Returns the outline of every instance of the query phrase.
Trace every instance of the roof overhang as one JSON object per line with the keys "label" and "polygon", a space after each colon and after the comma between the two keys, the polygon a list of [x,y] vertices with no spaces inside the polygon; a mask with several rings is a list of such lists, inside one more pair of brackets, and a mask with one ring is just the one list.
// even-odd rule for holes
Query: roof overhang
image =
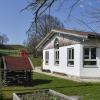
{"label": "roof overhang", "polygon": [[[73,36],[85,39],[94,38],[100,38],[100,35],[96,34],[94,34],[91,32],[93,34],[84,34],[84,32],[83,32],[80,34],[74,34],[69,31],[70,32],[61,31],[63,30],[52,29],[51,32],[46,35],[43,39],[36,47],[36,49],[40,50],[38,49],[42,50],[41,49],[44,45],[49,39],[49,38],[55,34],[56,33],[62,34],[70,36]],[[90,33],[90,32],[89,31],[89,33]]]}

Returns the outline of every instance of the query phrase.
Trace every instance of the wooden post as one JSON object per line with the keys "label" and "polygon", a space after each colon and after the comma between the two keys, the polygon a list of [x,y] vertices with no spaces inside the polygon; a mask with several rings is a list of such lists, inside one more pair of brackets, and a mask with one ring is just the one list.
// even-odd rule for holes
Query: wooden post
{"label": "wooden post", "polygon": [[4,81],[4,85],[7,85],[7,70],[4,70],[4,79],[3,77]]}

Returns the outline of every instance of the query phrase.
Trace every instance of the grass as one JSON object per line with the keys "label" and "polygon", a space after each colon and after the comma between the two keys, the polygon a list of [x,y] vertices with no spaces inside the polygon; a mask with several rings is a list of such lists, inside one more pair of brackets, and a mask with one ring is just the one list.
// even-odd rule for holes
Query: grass
{"label": "grass", "polygon": [[32,62],[34,67],[38,67],[42,66],[42,58],[38,57],[34,58],[35,57],[30,56],[30,58]]}
{"label": "grass", "polygon": [[1,49],[5,50],[3,49],[8,50],[6,49],[13,50],[17,50],[22,49],[26,49],[26,47],[22,45],[0,45],[0,49]]}
{"label": "grass", "polygon": [[9,55],[10,56],[14,56],[19,55],[19,50],[7,50],[3,49],[5,50],[0,50],[0,56],[5,56]]}
{"label": "grass", "polygon": [[[8,99],[10,100],[12,97],[12,93],[15,92],[31,92],[35,90],[44,89],[52,89],[65,94],[66,95],[77,95],[81,97],[82,99],[83,100],[99,100],[100,98],[100,83],[80,83],[67,80],[57,78],[41,74],[37,73],[34,73],[33,78],[33,82],[32,86],[13,86],[3,87],[2,89],[3,95],[5,100],[9,100]],[[18,53],[18,50],[0,50],[0,54],[1,56],[4,55],[13,55]],[[36,68],[36,66],[41,66],[42,62],[41,58],[33,58],[31,55],[31,59],[33,63],[33,64]]]}
{"label": "grass", "polygon": [[15,92],[31,92],[35,90],[46,89],[52,89],[65,94],[66,95],[77,95],[81,97],[82,99],[83,100],[99,100],[100,96],[100,84],[98,83],[99,84],[95,83],[80,83],[72,81],[62,79],[50,76],[37,73],[34,73],[33,78],[33,82],[32,86],[14,86],[4,87],[2,91],[3,91],[3,93],[5,100],[8,99],[10,99],[12,97],[12,93]]}

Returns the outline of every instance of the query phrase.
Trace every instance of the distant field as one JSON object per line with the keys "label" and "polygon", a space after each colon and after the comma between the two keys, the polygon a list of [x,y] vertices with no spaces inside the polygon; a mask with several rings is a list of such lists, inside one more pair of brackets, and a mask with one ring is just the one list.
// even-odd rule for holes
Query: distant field
{"label": "distant field", "polygon": [[1,50],[0,51],[0,56],[15,56],[19,55],[19,50],[7,50],[3,49]]}
{"label": "distant field", "polygon": [[0,56],[8,56],[6,55],[14,56],[18,56],[19,54],[19,50],[21,49],[25,49],[26,51],[26,47],[25,47],[22,45],[0,45]]}
{"label": "distant field", "polygon": [[0,49],[4,49],[2,50],[6,49],[13,50],[26,49],[26,47],[22,45],[0,45]]}

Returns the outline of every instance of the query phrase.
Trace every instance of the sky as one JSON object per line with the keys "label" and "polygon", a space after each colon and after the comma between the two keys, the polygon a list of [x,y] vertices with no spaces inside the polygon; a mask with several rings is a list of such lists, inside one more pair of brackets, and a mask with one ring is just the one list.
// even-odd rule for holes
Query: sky
{"label": "sky", "polygon": [[[23,8],[27,6],[27,4],[28,4],[26,0],[0,0],[0,32],[6,34],[8,36],[9,40],[8,44],[22,44],[24,40],[25,40],[27,36],[26,37],[26,32],[28,29],[31,23],[32,19],[32,13],[33,12],[29,11],[20,12]],[[58,2],[54,4],[51,10],[51,15],[57,17],[63,24],[64,22],[65,28],[73,29],[82,30],[92,31],[91,30],[81,23],[75,19],[73,18],[67,19],[67,15],[69,11],[69,9],[68,7],[76,0],[65,0],[68,1],[67,4],[62,2]],[[71,15],[72,16],[74,16],[76,18],[82,19],[83,21],[90,22],[90,19],[88,19],[86,13],[84,13],[87,8],[89,8],[89,6],[93,6],[99,8],[100,8],[100,0],[80,0],[80,3],[74,9]],[[100,22],[98,25],[97,22],[95,26],[95,24],[89,24],[89,26],[93,28],[96,32],[100,32]],[[59,0],[62,1],[64,0]]]}
{"label": "sky", "polygon": [[[67,18],[68,15],[70,10],[69,7],[76,1],[78,0],[67,0],[63,1],[65,0],[59,0],[62,2],[58,2],[55,4],[53,9],[52,10],[51,8],[52,12],[51,14],[56,17],[62,22],[64,23],[66,29],[73,29],[85,31],[94,31],[98,33],[100,33],[100,23],[91,23],[92,22],[96,20],[97,19],[90,18],[94,16],[90,15],[91,10],[92,11],[96,11],[91,7],[99,9],[99,12],[100,10],[100,0],[80,0],[80,2],[74,7],[70,16],[70,18]],[[84,23],[89,23],[91,24],[86,24],[90,27],[88,27],[83,23],[86,22]],[[84,22],[82,22],[78,20],[82,20]],[[100,17],[99,18],[99,22],[100,22]],[[99,13],[99,17],[100,16],[100,12]],[[92,28],[93,30],[90,29]],[[54,9],[55,7],[55,11]]]}
{"label": "sky", "polygon": [[9,40],[9,42],[7,43],[12,44],[22,44],[25,39],[26,39],[26,32],[30,25],[32,18],[32,13],[29,11],[20,12],[25,6],[26,8],[27,3],[26,0],[0,0],[0,32],[6,34],[8,36]]}

